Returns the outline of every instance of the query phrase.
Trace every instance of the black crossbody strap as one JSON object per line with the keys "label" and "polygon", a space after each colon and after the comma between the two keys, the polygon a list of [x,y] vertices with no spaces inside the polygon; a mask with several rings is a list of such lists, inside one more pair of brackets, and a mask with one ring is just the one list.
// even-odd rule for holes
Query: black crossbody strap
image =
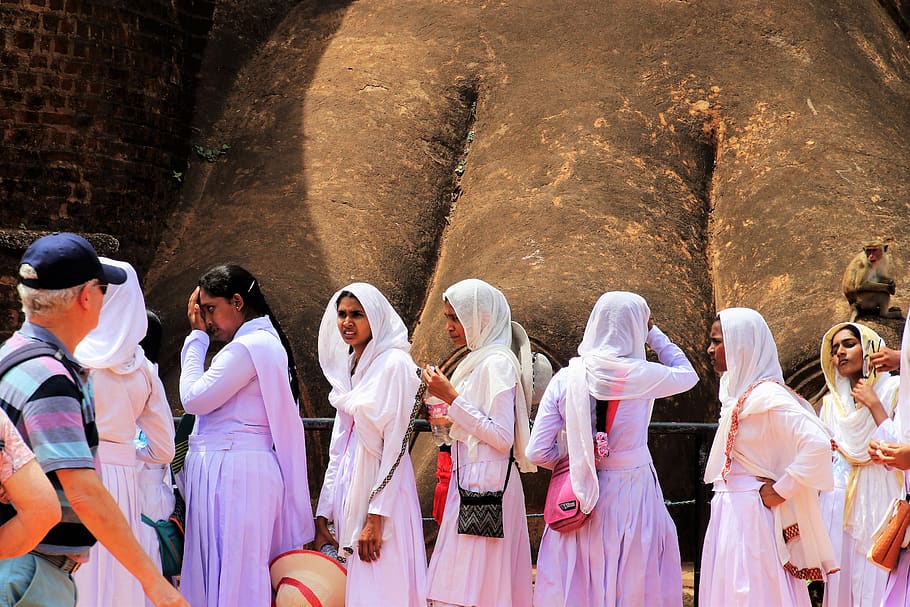
{"label": "black crossbody strap", "polygon": [[[507,487],[514,459],[514,447],[510,449],[508,465],[502,492],[504,493]],[[454,448],[455,458],[456,480],[457,489],[461,490],[460,481],[458,457],[457,447]]]}

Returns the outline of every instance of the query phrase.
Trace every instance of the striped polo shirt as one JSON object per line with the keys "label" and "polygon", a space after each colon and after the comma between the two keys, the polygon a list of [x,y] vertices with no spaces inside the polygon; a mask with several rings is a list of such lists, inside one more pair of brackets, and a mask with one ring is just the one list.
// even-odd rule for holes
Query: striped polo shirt
{"label": "striped polo shirt", "polygon": [[[47,554],[81,554],[95,543],[95,539],[79,520],[62,490],[55,471],[61,469],[95,468],[95,456],[98,440],[90,382],[84,372],[80,373],[81,385],[76,385],[63,363],[49,356],[42,356],[24,362],[11,369],[0,381],[0,405],[31,449],[56,490],[62,506],[62,519],[37,546],[37,550]],[[42,327],[26,322],[0,349],[0,360],[35,339],[58,347],[74,368],[81,370],[63,344],[51,333]],[[11,505],[0,504],[0,522],[7,520],[14,512]]]}

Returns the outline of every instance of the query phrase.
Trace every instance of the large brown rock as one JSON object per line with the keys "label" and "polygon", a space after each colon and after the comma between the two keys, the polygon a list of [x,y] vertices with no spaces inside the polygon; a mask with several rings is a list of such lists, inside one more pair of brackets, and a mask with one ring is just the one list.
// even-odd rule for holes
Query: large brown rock
{"label": "large brown rock", "polygon": [[[893,235],[900,257],[907,197],[908,59],[906,38],[876,2],[767,2],[758,10],[731,2],[581,2],[568,11],[563,2],[500,3],[297,3],[243,64],[222,52],[204,62],[202,88],[218,99],[197,120],[209,145],[230,144],[229,155],[214,164],[194,164],[189,174],[183,203],[149,276],[150,301],[167,310],[171,326],[182,331],[183,297],[204,267],[225,260],[239,261],[261,276],[279,316],[295,342],[309,396],[307,411],[325,413],[325,388],[314,360],[315,329],[328,294],[349,280],[370,280],[386,291],[415,330],[415,357],[435,361],[449,352],[440,328],[441,289],[460,278],[477,275],[503,288],[512,303],[515,317],[562,362],[572,355],[593,300],[605,289],[633,289],[650,300],[657,322],[685,346],[707,381],[660,417],[711,419],[713,384],[700,351],[715,308],[745,304],[763,311],[778,337],[783,364],[791,372],[813,357],[824,328],[848,313],[838,288],[840,273],[863,239],[872,234]],[[233,35],[257,19],[252,10],[224,2],[215,17],[239,24],[227,33]]]}
{"label": "large brown rock", "polygon": [[[413,329],[417,362],[441,361],[450,353],[441,318],[441,291],[459,279],[475,275],[500,287],[511,301],[514,315],[560,364],[573,355],[592,304],[605,289],[633,290],[649,299],[656,322],[687,351],[703,379],[694,390],[655,407],[657,420],[710,421],[716,416],[716,383],[703,355],[706,331],[717,309],[743,304],[763,312],[778,340],[784,371],[810,394],[820,385],[815,365],[819,340],[828,327],[849,314],[839,288],[841,271],[869,235],[892,235],[897,258],[906,255],[910,111],[910,54],[901,28],[902,3],[770,0],[759,4],[727,0],[578,2],[523,0],[506,3],[373,0],[348,4],[305,2],[290,6],[274,30],[263,29],[252,7],[223,2],[215,16],[264,37],[249,56],[231,57],[222,38],[203,64],[202,86],[214,99],[196,121],[210,146],[231,145],[228,155],[214,164],[195,164],[188,173],[181,210],[174,218],[148,277],[149,301],[166,313],[172,356],[161,365],[172,386],[178,370],[175,353],[184,332],[185,297],[207,265],[237,260],[258,275],[294,347],[306,393],[305,415],[331,415],[315,354],[318,322],[330,293],[347,282],[366,279],[386,292]],[[686,446],[657,445],[665,462],[694,458]],[[418,465],[421,478],[430,478],[431,449]],[[690,464],[680,464],[675,479],[694,477]],[[907,285],[907,274],[897,271],[898,296]],[[670,482],[668,497],[687,494]]]}

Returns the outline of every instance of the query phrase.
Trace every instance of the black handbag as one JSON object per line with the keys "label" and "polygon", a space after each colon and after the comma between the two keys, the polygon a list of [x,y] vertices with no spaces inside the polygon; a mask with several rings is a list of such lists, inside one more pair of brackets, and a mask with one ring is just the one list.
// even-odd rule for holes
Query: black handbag
{"label": "black handbag", "polygon": [[456,479],[460,500],[457,533],[461,534],[495,538],[504,538],[503,519],[503,496],[508,483],[514,458],[511,449],[503,490],[495,491],[475,492],[460,487],[459,468],[456,458]]}

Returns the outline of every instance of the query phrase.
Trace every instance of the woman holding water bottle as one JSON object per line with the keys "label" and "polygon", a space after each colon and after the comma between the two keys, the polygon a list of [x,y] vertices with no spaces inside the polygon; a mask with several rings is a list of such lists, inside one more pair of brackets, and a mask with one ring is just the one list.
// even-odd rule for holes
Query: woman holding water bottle
{"label": "woman holding water bottle", "polygon": [[[525,450],[530,436],[526,393],[521,365],[511,349],[513,330],[508,302],[500,291],[479,279],[466,279],[448,288],[443,294],[447,333],[455,347],[466,346],[469,352],[458,364],[450,381],[435,366],[426,366],[423,375],[428,394],[445,401],[451,421],[452,457],[452,478],[448,489],[444,515],[428,572],[430,604],[435,607],[464,606],[505,607],[530,605],[532,588],[530,547],[522,486],[519,471],[530,472],[536,468],[526,459]],[[501,493],[501,533],[485,534],[465,523],[472,517],[469,507],[463,513],[461,492]]]}
{"label": "woman holding water bottle", "polygon": [[[426,559],[416,482],[405,439],[420,382],[418,370],[409,353],[410,345],[404,323],[380,291],[367,283],[354,283],[335,293],[329,301],[320,327],[318,347],[320,365],[332,388],[328,399],[337,410],[330,445],[330,459],[316,512],[316,546],[326,551],[337,550],[347,563],[346,606],[393,605],[420,607],[426,606]],[[329,521],[334,523],[335,536],[329,531]]]}

